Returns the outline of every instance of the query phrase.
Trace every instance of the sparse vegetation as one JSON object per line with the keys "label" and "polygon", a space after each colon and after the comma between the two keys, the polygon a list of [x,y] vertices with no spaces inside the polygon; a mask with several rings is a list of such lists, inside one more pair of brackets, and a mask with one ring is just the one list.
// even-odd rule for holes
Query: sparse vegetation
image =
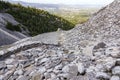
{"label": "sparse vegetation", "polygon": [[[0,11],[9,13],[10,14],[15,17],[15,19],[23,25],[27,26],[26,27],[29,31],[31,36],[33,36],[37,35],[41,33],[56,31],[59,27],[60,28],[64,30],[68,30],[74,27],[75,25],[72,23],[62,18],[55,15],[53,15],[49,13],[46,11],[33,8],[29,7],[23,7],[22,5],[18,4],[11,4],[8,2],[0,1]],[[13,27],[9,24],[8,23],[10,29],[10,26]],[[11,29],[13,29],[12,27]]]}
{"label": "sparse vegetation", "polygon": [[6,28],[13,31],[17,31],[21,32],[21,30],[20,25],[13,25],[12,23],[8,22],[6,26]]}
{"label": "sparse vegetation", "polygon": [[50,13],[57,15],[67,20],[75,25],[77,24],[81,24],[87,21],[91,15],[93,13],[97,11],[97,9],[95,8],[88,8],[90,9],[86,9],[72,10],[68,10],[70,9],[66,10],[60,9],[57,11],[50,11]]}
{"label": "sparse vegetation", "polygon": [[63,29],[64,30],[68,30],[72,28],[77,24],[81,24],[87,21],[89,18],[91,14],[92,13],[96,11],[96,9],[81,9],[76,11],[72,10],[65,10],[59,9],[58,11],[54,11],[49,13],[47,11],[41,10],[34,8],[28,7],[24,7],[20,4],[11,4],[8,2],[0,1],[0,11],[9,13],[10,14],[15,17],[16,20],[21,23],[21,24],[26,26],[27,27],[24,27],[28,29],[30,33],[28,33],[32,36],[34,36],[42,33],[55,31],[59,28]]}

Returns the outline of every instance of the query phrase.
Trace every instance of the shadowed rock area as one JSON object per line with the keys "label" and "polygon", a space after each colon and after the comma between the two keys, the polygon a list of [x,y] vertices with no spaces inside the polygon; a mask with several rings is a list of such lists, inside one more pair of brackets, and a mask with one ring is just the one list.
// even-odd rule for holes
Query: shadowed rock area
{"label": "shadowed rock area", "polygon": [[0,46],[5,45],[7,45],[15,42],[22,39],[28,37],[22,33],[16,31],[12,31],[6,28],[6,26],[8,22],[14,25],[16,25],[21,24],[17,22],[10,14],[4,13],[0,13]]}
{"label": "shadowed rock area", "polygon": [[120,80],[120,42],[119,38],[120,32],[119,26],[120,28],[120,0],[115,0],[114,2],[109,5],[108,5],[93,15],[89,21],[81,25],[78,25],[73,29],[69,31],[61,31],[49,33],[47,33],[33,37],[24,39],[17,42],[8,46],[5,46],[0,49],[0,80]]}

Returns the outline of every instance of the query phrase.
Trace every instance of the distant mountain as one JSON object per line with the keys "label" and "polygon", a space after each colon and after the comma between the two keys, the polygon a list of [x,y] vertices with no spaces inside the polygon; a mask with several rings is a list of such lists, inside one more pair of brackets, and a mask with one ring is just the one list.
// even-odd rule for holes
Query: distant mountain
{"label": "distant mountain", "polygon": [[67,8],[99,8],[103,5],[93,5],[89,4],[77,5],[73,5],[59,4],[47,4],[35,3],[31,3],[20,1],[7,0],[12,3],[19,3],[23,5],[24,6],[29,6],[34,7],[40,9],[38,8],[43,9],[48,9],[46,8],[50,9],[54,9]]}
{"label": "distant mountain", "polygon": [[12,3],[16,3],[15,4],[19,3],[23,5],[24,6],[28,6],[38,8],[54,8],[58,9],[60,6],[61,5],[55,4],[46,4],[34,3],[29,3],[21,1],[19,1],[7,0],[8,1]]}

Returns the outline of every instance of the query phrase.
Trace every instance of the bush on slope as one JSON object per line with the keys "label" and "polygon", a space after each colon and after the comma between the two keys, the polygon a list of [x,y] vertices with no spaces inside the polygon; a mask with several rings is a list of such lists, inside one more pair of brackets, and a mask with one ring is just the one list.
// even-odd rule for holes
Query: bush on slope
{"label": "bush on slope", "polygon": [[74,27],[74,24],[73,24],[66,20],[62,18],[55,15],[53,15],[47,12],[48,11],[40,10],[35,8],[27,7],[23,7],[22,5],[18,4],[11,4],[8,2],[0,1],[0,5],[2,4],[2,6],[0,6],[0,12],[1,11],[2,11],[6,12],[10,14],[14,17],[15,17],[15,19],[23,25],[25,25],[30,32],[30,35],[33,36],[37,35],[42,33],[55,31],[59,28],[63,29],[64,30],[68,30]]}

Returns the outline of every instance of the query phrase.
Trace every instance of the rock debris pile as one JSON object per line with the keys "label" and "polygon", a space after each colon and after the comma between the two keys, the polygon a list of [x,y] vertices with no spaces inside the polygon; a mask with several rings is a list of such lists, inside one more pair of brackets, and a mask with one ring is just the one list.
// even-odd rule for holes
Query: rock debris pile
{"label": "rock debris pile", "polygon": [[108,43],[114,42],[113,43],[117,42],[116,40],[120,41],[120,14],[120,0],[115,0],[115,1],[100,10],[96,13],[85,23],[81,25],[77,25],[76,27],[69,31],[67,33],[63,42],[64,45],[66,46],[75,48],[76,46],[85,47],[89,45],[91,45],[91,41],[94,45],[95,42],[99,42],[102,41]]}
{"label": "rock debris pile", "polygon": [[64,48],[59,46],[51,45],[45,45],[45,44],[38,47],[32,48],[24,51],[18,52],[20,53],[13,54],[9,57],[5,59],[0,61],[0,80],[120,80],[120,46],[105,46],[105,48],[103,48],[98,45],[95,46],[99,46],[99,48],[95,49],[93,47],[93,54],[94,55],[90,56],[80,53],[76,53],[76,51],[71,50],[67,50]]}

